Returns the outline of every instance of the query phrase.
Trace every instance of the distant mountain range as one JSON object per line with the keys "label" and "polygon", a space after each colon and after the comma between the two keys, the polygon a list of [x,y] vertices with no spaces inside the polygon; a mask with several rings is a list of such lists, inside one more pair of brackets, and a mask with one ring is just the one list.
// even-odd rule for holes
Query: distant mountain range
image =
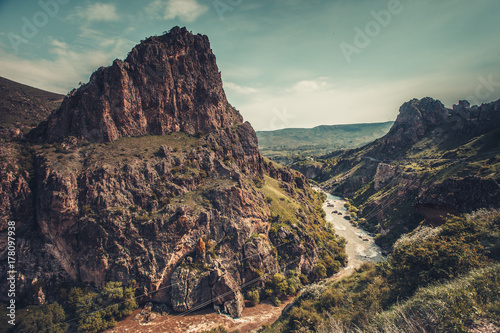
{"label": "distant mountain range", "polygon": [[312,128],[291,128],[272,131],[258,131],[259,147],[262,154],[267,157],[286,165],[291,163],[296,158],[300,156],[316,156],[323,155],[338,150],[358,148],[383,136],[388,133],[394,122],[390,122],[341,125],[325,125]]}

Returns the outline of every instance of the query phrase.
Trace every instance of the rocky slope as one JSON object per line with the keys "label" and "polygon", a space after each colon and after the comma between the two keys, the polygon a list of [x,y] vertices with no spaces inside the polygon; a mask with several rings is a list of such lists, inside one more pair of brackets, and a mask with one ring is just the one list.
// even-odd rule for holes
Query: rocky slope
{"label": "rocky slope", "polygon": [[447,214],[469,213],[481,208],[498,208],[500,204],[499,196],[500,168],[500,101],[471,107],[467,101],[461,101],[451,109],[446,108],[442,103],[431,98],[419,100],[415,99],[404,104],[396,121],[387,135],[361,148],[328,154],[313,162],[303,161],[291,166],[299,171],[315,174],[315,180],[322,183],[324,187],[340,195],[352,198],[354,204],[360,208],[359,216],[367,219],[363,226],[378,234],[378,244],[389,246],[403,233],[411,231],[423,220],[438,226]]}
{"label": "rocky slope", "polygon": [[[326,248],[340,264],[346,263],[342,244],[325,226],[321,211],[322,196],[311,189],[302,175],[262,159],[254,130],[226,100],[215,59],[206,36],[190,34],[185,28],[173,28],[169,33],[143,41],[132,50],[125,61],[116,60],[111,67],[97,69],[88,83],[66,96],[60,108],[28,135],[32,143],[21,142],[27,149],[28,166],[23,168],[19,163],[1,164],[1,179],[10,185],[1,191],[9,199],[0,206],[1,217],[0,233],[5,236],[7,220],[15,220],[17,227],[17,287],[26,303],[43,303],[56,300],[61,288],[82,284],[92,289],[102,288],[106,282],[136,280],[137,295],[146,295],[139,300],[166,303],[177,313],[213,303],[232,316],[240,316],[245,302],[239,285],[251,282],[253,288],[262,288],[267,278],[279,272],[286,274],[292,269],[311,280],[315,279],[314,270]],[[0,279],[6,281],[6,251],[0,253]],[[6,282],[0,282],[0,297],[6,297]]]}

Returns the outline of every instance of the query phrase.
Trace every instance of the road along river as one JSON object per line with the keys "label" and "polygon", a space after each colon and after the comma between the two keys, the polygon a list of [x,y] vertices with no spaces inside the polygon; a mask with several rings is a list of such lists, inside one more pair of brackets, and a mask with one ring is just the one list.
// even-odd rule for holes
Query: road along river
{"label": "road along river", "polygon": [[[270,324],[278,319],[284,307],[294,300],[290,298],[282,303],[280,307],[275,307],[266,301],[254,307],[249,307],[244,310],[242,318],[233,319],[228,316],[218,314],[209,308],[184,316],[168,315],[164,317],[160,317],[144,325],[134,319],[142,310],[137,310],[114,328],[106,331],[109,333],[156,332],[195,333],[214,328],[220,325],[227,327],[230,331],[239,330],[244,333],[260,328],[263,324]],[[367,233],[361,229],[353,226],[344,216],[348,214],[344,206],[345,202],[340,198],[327,194],[327,199],[323,205],[326,215],[327,222],[332,223],[337,234],[347,239],[346,251],[349,257],[349,266],[331,278],[336,279],[346,276],[366,262],[376,262],[383,259],[379,247],[375,245],[373,238]]]}

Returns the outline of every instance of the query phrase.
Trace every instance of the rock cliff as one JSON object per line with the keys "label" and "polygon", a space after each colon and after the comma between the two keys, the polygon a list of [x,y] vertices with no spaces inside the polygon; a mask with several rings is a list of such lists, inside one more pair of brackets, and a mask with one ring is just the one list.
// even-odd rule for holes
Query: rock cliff
{"label": "rock cliff", "polygon": [[[313,281],[315,267],[325,244],[337,249],[333,259],[345,264],[342,246],[331,232],[321,231],[326,225],[321,213],[321,195],[310,188],[302,175],[264,160],[260,155],[255,131],[226,100],[220,76],[207,37],[189,33],[186,29],[175,28],[164,35],[147,39],[133,49],[125,61],[116,60],[111,67],[98,69],[88,83],[66,96],[60,108],[28,135],[32,143],[22,142],[28,149],[26,156],[29,166],[1,164],[2,183],[8,183],[8,199],[0,205],[2,219],[0,233],[5,233],[7,220],[15,220],[18,226],[18,291],[27,302],[40,303],[56,300],[61,286],[82,285],[97,290],[110,281],[136,281],[137,295],[143,295],[139,300],[166,303],[179,312],[213,304],[234,317],[240,316],[245,304],[240,285],[251,282],[253,287],[262,289],[267,277],[293,270]],[[6,251],[0,254],[0,297],[6,297]]]}
{"label": "rock cliff", "polygon": [[89,83],[72,92],[64,100],[60,108],[49,119],[43,134],[44,139],[50,142],[59,141],[68,136],[72,136],[92,142],[109,142],[125,136],[160,135],[175,132],[182,132],[193,135],[231,126],[242,122],[242,117],[227,101],[222,85],[221,76],[206,36],[190,34],[185,28],[175,27],[168,34],[148,38],[131,51],[125,61],[115,60],[111,66],[97,70],[92,76]]}

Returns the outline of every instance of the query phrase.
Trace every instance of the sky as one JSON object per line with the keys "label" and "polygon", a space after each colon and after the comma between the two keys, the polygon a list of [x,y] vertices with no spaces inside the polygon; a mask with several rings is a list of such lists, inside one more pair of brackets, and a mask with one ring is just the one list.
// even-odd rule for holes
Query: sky
{"label": "sky", "polygon": [[461,99],[468,99],[473,105],[500,99],[500,0],[350,0],[111,0],[107,1],[87,0],[0,0],[0,76],[39,88],[64,94],[86,81],[97,68],[110,65],[115,58],[124,59],[132,48],[142,40],[153,35],[159,35],[175,26],[185,26],[190,31],[208,36],[220,70],[228,99],[257,130],[312,127],[322,125],[380,122],[396,119],[400,105],[413,98],[434,97],[450,107]]}

